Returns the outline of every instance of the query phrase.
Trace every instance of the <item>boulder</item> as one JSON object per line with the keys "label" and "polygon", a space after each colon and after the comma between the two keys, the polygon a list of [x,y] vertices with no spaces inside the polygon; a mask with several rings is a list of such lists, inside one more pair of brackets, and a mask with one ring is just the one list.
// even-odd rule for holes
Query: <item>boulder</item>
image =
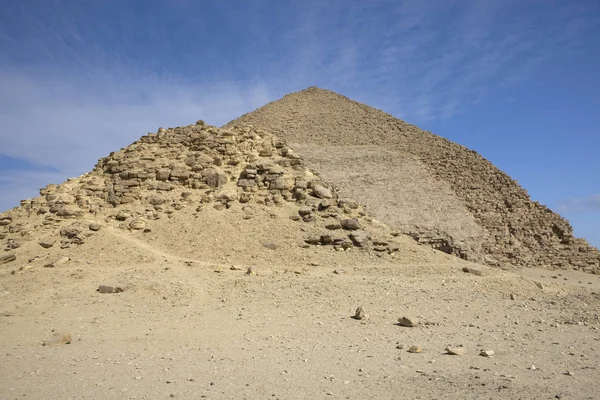
{"label": "boulder", "polygon": [[361,228],[361,226],[357,218],[351,218],[349,219],[345,219],[341,221],[341,225],[343,229],[350,230],[357,230]]}
{"label": "boulder", "polygon": [[356,230],[348,235],[354,246],[359,247],[365,247],[368,243],[370,236],[366,231],[360,230]]}
{"label": "boulder", "polygon": [[319,184],[315,184],[313,187],[313,194],[317,197],[323,199],[332,199],[333,197],[331,190],[326,188],[323,186]]}

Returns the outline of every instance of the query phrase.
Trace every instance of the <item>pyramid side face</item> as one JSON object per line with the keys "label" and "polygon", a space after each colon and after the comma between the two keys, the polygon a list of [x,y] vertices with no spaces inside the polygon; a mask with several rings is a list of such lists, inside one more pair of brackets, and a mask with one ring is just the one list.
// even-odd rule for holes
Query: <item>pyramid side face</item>
{"label": "pyramid side face", "polygon": [[[358,154],[369,146],[371,155],[379,149],[380,157],[370,157],[371,171],[379,181],[398,182],[393,170],[399,164],[389,163],[389,153],[409,164],[405,171],[414,175],[404,179],[400,185],[386,184],[375,187],[363,179],[356,179],[353,183],[355,197],[369,206],[377,199],[389,199],[374,207],[387,210],[387,216],[381,213],[377,216],[418,240],[453,254],[492,265],[510,264],[520,266],[572,268],[590,271],[600,271],[600,252],[585,241],[574,237],[569,223],[559,215],[530,199],[526,191],[507,175],[475,152],[366,105],[351,100],[328,90],[311,88],[289,95],[230,122],[227,126],[252,125],[275,133],[288,141],[292,147],[297,147],[309,166],[313,166],[335,183],[341,183],[335,177],[356,175],[362,169],[360,158],[351,164],[343,161],[351,151]],[[369,192],[369,196],[361,197],[360,191]],[[418,213],[416,205],[427,211]],[[438,210],[439,214],[432,217],[432,210]],[[403,216],[394,220],[390,215]],[[329,177],[326,171],[334,171]]]}

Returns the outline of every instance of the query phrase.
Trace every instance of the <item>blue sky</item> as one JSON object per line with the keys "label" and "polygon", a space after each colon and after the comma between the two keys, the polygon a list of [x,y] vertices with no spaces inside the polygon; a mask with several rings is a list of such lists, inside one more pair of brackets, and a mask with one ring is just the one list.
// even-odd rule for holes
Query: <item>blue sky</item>
{"label": "blue sky", "polygon": [[374,0],[235,1],[169,0],[0,0],[0,211],[15,206],[21,198],[35,197],[39,188],[51,182],[58,183],[92,169],[97,159],[160,127],[186,125],[201,119],[218,126],[281,96],[314,85],[329,89],[376,107],[475,150],[520,182],[534,198],[570,219],[577,234],[600,247],[600,73],[600,3],[596,0],[436,0],[426,1]]}

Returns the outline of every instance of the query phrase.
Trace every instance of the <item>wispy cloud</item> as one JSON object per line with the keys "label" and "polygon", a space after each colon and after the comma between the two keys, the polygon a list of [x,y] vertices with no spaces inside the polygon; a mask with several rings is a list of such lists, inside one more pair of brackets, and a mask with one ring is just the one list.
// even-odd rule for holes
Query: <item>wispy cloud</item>
{"label": "wispy cloud", "polygon": [[600,193],[589,196],[577,198],[573,198],[567,199],[563,201],[559,204],[559,211],[564,212],[600,212]]}

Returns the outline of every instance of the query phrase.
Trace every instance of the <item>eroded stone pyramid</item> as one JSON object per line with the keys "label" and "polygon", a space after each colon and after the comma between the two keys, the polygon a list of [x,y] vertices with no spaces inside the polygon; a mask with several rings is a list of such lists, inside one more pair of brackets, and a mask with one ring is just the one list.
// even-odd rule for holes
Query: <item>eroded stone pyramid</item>
{"label": "eroded stone pyramid", "polygon": [[505,265],[572,268],[596,273],[600,271],[600,252],[585,241],[573,236],[572,228],[566,220],[543,205],[531,200],[528,194],[519,184],[474,151],[418,128],[383,112],[330,91],[314,88],[287,95],[229,123],[226,127],[251,125],[270,131],[288,141],[305,159],[309,167],[319,171],[323,177],[339,186],[342,193],[368,205],[378,218],[418,240],[450,254],[491,265]]}
{"label": "eroded stone pyramid", "polygon": [[[21,206],[0,214],[0,237],[6,245],[0,263],[28,263],[28,268],[36,265],[53,266],[72,250],[81,247],[108,230],[114,237],[90,246],[85,255],[110,256],[110,240],[139,240],[138,247],[148,243],[190,260],[218,260],[227,256],[240,263],[249,258],[261,259],[263,253],[282,246],[285,251],[277,256],[281,259],[302,260],[302,248],[314,246],[339,252],[361,252],[376,257],[394,257],[402,245],[398,233],[370,218],[363,206],[351,199],[340,197],[336,188],[305,167],[301,158],[282,140],[267,132],[251,127],[221,129],[199,122],[195,125],[157,131],[142,137],[131,145],[100,160],[93,171],[59,185],[51,184],[40,190],[41,196],[21,202]],[[117,232],[124,232],[132,237],[124,237]],[[262,251],[252,251],[261,246]]]}

